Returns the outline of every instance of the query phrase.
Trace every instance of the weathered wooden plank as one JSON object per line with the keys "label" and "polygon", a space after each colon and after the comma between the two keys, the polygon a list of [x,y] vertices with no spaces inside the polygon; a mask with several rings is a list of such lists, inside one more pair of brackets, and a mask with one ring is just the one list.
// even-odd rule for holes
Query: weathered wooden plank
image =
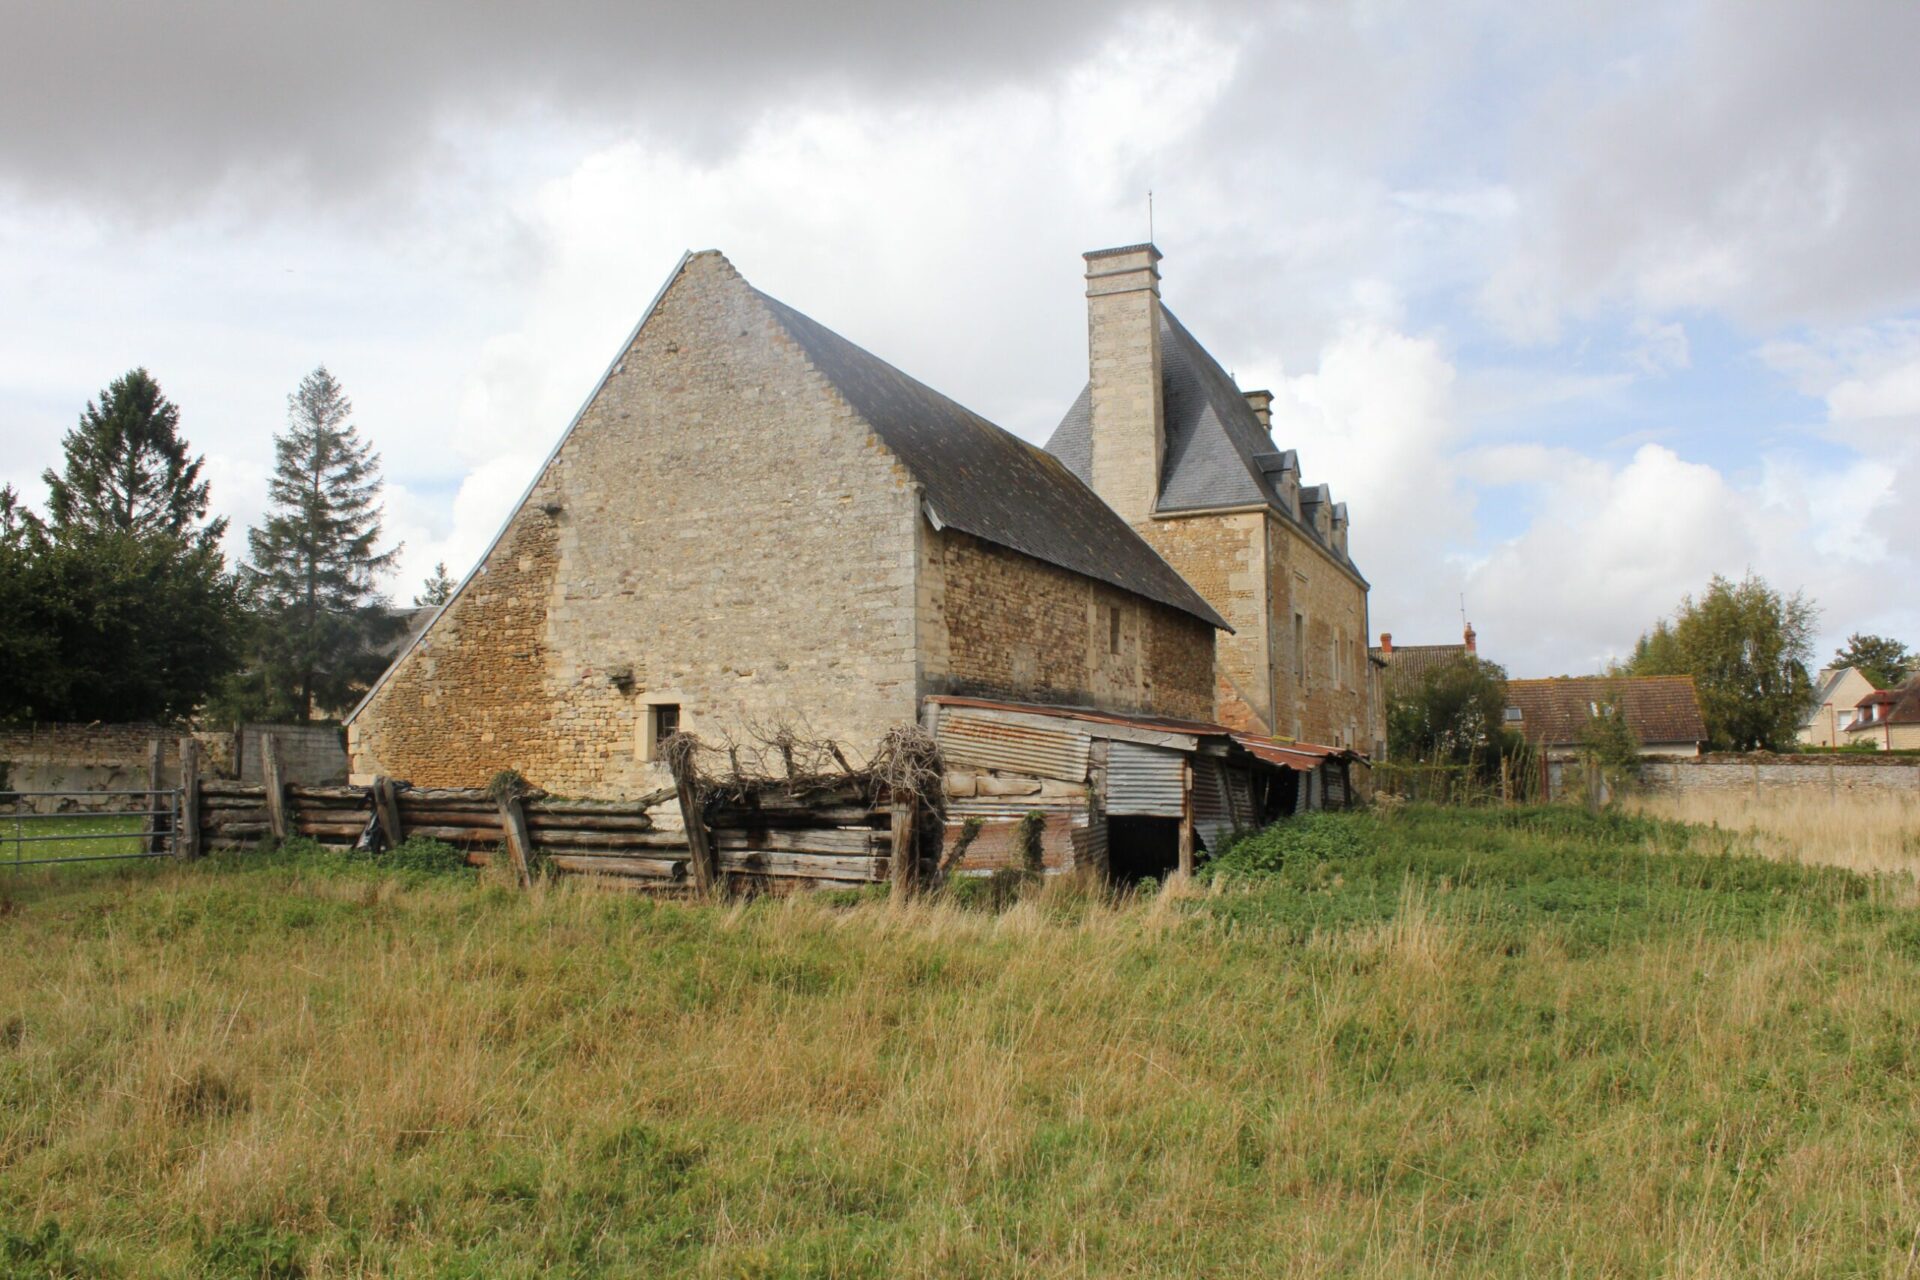
{"label": "weathered wooden plank", "polygon": [[549,862],[558,870],[569,873],[610,876],[647,877],[676,881],[686,878],[688,859],[601,857],[557,854],[549,856]]}
{"label": "weathered wooden plank", "polygon": [[917,796],[896,795],[891,806],[889,835],[890,843],[891,900],[897,904],[903,903],[917,891],[917,880],[915,863],[917,844],[915,837],[917,813]]}
{"label": "weathered wooden plank", "polygon": [[200,773],[200,743],[189,734],[179,739],[180,760],[181,816],[176,840],[175,855],[194,859],[201,854],[200,827],[201,818],[200,807],[201,784]]}
{"label": "weathered wooden plank", "polygon": [[498,807],[506,838],[506,847],[519,883],[523,889],[530,889],[532,884],[530,865],[533,847],[519,796],[511,794],[503,794],[498,799]]}
{"label": "weathered wooden plank", "polygon": [[277,734],[266,733],[262,742],[262,752],[266,805],[271,833],[276,840],[285,840],[289,833],[285,782],[283,776]]}
{"label": "weathered wooden plank", "polygon": [[367,790],[361,787],[341,786],[303,785],[297,784],[288,788],[289,795],[296,800],[340,800],[356,802],[364,805],[367,797]]}
{"label": "weathered wooden plank", "polygon": [[877,857],[849,857],[824,854],[786,853],[760,851],[722,850],[719,855],[719,868],[722,872],[811,879],[818,878],[834,878],[865,883],[885,879],[889,860]]}
{"label": "weathered wooden plank", "polygon": [[357,838],[364,827],[364,821],[342,822],[324,821],[307,818],[304,813],[289,825],[295,834],[318,837],[327,836],[345,837],[350,841]]}
{"label": "weathered wooden plank", "polygon": [[688,847],[683,833],[619,832],[605,833],[569,831],[533,832],[533,844],[539,848],[597,848],[641,850],[665,847]]}
{"label": "weathered wooden plank", "polygon": [[395,788],[391,779],[383,775],[376,777],[373,788],[375,807],[380,819],[380,823],[389,844],[396,846],[406,840],[406,830],[397,801]]}
{"label": "weathered wooden plank", "polygon": [[528,809],[528,825],[532,831],[553,830],[619,831],[642,832],[652,830],[655,824],[647,815],[619,815],[577,814],[543,815]]}
{"label": "weathered wooden plank", "polygon": [[676,797],[688,843],[693,884],[697,892],[704,896],[726,887],[719,882],[712,837],[691,771],[682,756],[670,752]]}
{"label": "weathered wooden plank", "polygon": [[642,813],[677,798],[673,789],[658,790],[630,800],[565,799],[550,797],[528,801],[526,806],[530,816],[535,813],[603,813],[615,815],[630,813]]}
{"label": "weathered wooden plank", "polygon": [[171,798],[160,795],[164,757],[164,743],[156,736],[148,741],[147,788],[150,793],[149,802],[148,826],[151,832],[146,847],[146,852],[157,853],[163,852],[171,809]]}
{"label": "weathered wooden plank", "polygon": [[265,787],[259,784],[227,779],[205,778],[200,782],[203,795],[214,797],[250,797],[257,801],[264,799]]}
{"label": "weathered wooden plank", "polygon": [[714,831],[714,843],[718,849],[760,849],[764,850],[856,854],[871,854],[884,851],[890,846],[888,834],[864,829],[848,830],[832,828],[783,828],[752,831],[725,829]]}
{"label": "weathered wooden plank", "polygon": [[886,811],[863,804],[853,805],[833,805],[814,808],[791,808],[759,809],[730,805],[718,806],[710,816],[714,828],[740,828],[794,826],[854,826],[877,823],[885,818]]}

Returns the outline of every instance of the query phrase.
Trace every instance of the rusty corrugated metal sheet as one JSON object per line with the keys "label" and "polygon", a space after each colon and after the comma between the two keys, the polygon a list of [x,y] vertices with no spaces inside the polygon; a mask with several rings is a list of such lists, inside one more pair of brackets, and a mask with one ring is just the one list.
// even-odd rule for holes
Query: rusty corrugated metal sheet
{"label": "rusty corrugated metal sheet", "polygon": [[1106,781],[1106,813],[1116,816],[1139,816],[1182,817],[1184,796],[1185,754],[1175,750],[1122,741],[1111,742]]}
{"label": "rusty corrugated metal sheet", "polygon": [[1060,729],[1045,729],[999,720],[984,714],[962,714],[944,707],[940,716],[938,739],[942,754],[950,765],[968,766],[1076,783],[1086,782],[1091,739],[1065,722]]}
{"label": "rusty corrugated metal sheet", "polygon": [[1195,829],[1202,843],[1210,853],[1220,853],[1226,838],[1236,826],[1221,766],[1213,759],[1200,756],[1193,759],[1193,777],[1192,800]]}

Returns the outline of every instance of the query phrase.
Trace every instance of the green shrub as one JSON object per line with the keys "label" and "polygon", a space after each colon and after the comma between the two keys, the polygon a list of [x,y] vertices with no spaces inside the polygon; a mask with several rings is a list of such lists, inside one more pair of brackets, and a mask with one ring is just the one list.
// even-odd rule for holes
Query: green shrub
{"label": "green shrub", "polygon": [[1378,834],[1372,815],[1345,813],[1312,813],[1288,818],[1261,830],[1235,835],[1220,854],[1209,861],[1201,872],[1205,877],[1226,879],[1249,878],[1277,874],[1283,867],[1358,859],[1370,851]]}

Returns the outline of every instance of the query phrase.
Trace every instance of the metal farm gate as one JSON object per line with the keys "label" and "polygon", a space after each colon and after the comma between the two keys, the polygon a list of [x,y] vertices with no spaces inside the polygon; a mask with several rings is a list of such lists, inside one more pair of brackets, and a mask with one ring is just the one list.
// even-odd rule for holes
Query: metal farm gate
{"label": "metal farm gate", "polygon": [[[113,791],[0,792],[0,856],[18,870],[27,866],[171,857],[179,850],[183,792],[179,788]],[[60,805],[80,802],[102,804],[103,808],[61,810]]]}

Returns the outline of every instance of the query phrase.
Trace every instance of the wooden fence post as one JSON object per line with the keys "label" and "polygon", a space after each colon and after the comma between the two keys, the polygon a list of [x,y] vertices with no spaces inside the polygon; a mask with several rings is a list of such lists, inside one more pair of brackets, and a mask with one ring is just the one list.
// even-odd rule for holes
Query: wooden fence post
{"label": "wooden fence post", "polygon": [[390,847],[395,847],[404,842],[405,836],[395,787],[391,778],[382,775],[376,777],[373,786],[373,796],[380,825],[384,830]]}
{"label": "wooden fence post", "polygon": [[1182,759],[1182,813],[1180,822],[1178,842],[1178,875],[1183,880],[1191,877],[1194,869],[1195,837],[1193,817],[1192,789],[1193,775],[1191,759]]}
{"label": "wooden fence post", "polygon": [[668,761],[687,838],[695,891],[704,897],[724,888],[720,880],[711,837],[693,779],[690,752],[668,752]]}
{"label": "wooden fence post", "polygon": [[290,832],[286,809],[286,791],[283,778],[277,735],[267,733],[262,736],[261,745],[263,776],[270,834],[275,841],[284,842],[289,838]]}
{"label": "wooden fence post", "polygon": [[161,793],[164,750],[163,741],[157,737],[149,740],[147,773],[149,796],[148,826],[151,832],[146,844],[146,852],[158,853],[163,851],[167,821],[171,813],[171,805],[163,806]]}
{"label": "wooden fence post", "polygon": [[890,805],[891,847],[890,855],[891,899],[895,904],[903,903],[916,891],[918,850],[916,837],[918,798],[912,793],[902,795],[896,792]]}
{"label": "wooden fence post", "polygon": [[189,734],[180,738],[180,787],[181,811],[177,829],[175,851],[177,857],[196,858],[201,855],[200,817],[199,742]]}
{"label": "wooden fence post", "polygon": [[531,853],[531,840],[521,800],[517,793],[507,793],[497,797],[497,806],[502,822],[509,856],[513,864],[518,882],[523,889],[530,889],[532,884],[530,865]]}

